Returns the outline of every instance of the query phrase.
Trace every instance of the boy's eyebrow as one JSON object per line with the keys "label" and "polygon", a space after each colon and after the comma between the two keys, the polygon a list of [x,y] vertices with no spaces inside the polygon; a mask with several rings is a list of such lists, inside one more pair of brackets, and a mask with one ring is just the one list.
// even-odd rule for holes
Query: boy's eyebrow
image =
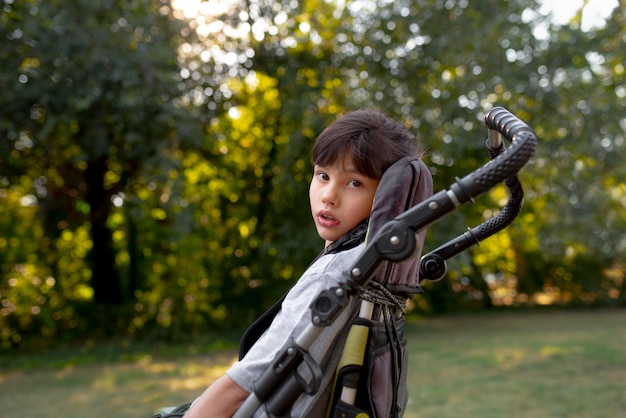
{"label": "boy's eyebrow", "polygon": [[[356,168],[354,167],[347,169],[344,167],[342,167],[341,171],[342,171],[349,174],[356,174],[365,175]],[[325,166],[317,165],[315,167],[322,169],[326,169],[329,167]]]}

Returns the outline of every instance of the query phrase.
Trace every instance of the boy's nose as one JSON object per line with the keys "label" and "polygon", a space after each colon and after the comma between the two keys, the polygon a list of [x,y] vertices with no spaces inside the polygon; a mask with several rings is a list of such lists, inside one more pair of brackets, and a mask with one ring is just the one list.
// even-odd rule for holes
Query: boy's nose
{"label": "boy's nose", "polygon": [[336,187],[332,185],[328,185],[324,190],[322,194],[322,201],[324,204],[333,205],[333,206],[337,204],[338,195],[337,192]]}

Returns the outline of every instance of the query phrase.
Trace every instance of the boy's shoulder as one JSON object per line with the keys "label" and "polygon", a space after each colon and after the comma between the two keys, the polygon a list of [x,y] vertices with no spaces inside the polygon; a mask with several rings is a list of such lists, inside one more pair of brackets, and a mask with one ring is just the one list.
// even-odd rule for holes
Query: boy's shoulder
{"label": "boy's shoulder", "polygon": [[358,256],[364,250],[365,244],[361,243],[355,247],[335,253],[327,254],[321,257],[314,263],[310,267],[307,272],[310,274],[328,274],[333,275],[337,274],[342,274],[350,268]]}

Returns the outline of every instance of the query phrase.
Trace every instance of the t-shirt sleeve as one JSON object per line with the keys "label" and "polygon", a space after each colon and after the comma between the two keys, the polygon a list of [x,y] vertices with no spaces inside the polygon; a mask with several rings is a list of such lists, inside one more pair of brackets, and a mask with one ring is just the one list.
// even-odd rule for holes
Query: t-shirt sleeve
{"label": "t-shirt sleeve", "polygon": [[[283,302],[281,310],[268,329],[251,348],[243,359],[237,362],[227,371],[227,375],[248,392],[253,392],[255,381],[271,364],[277,353],[281,352],[292,336],[297,338],[311,323],[311,316],[310,303],[324,290],[338,285],[343,272],[330,269],[324,269],[319,273],[305,273],[291,290]],[[324,328],[310,348],[309,353],[324,368],[324,359],[329,349],[336,344],[335,338],[351,319],[353,316],[354,308],[349,308],[343,310],[331,325]],[[354,306],[354,301],[350,301],[349,306]]]}

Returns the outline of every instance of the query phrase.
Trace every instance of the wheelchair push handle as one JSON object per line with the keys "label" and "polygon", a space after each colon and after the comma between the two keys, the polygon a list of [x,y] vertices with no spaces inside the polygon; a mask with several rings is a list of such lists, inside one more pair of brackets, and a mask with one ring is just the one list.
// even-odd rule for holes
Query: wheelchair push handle
{"label": "wheelchair push handle", "polygon": [[[524,198],[523,189],[516,174],[503,181],[509,191],[509,199],[507,203],[497,215],[475,227],[468,230],[461,235],[423,256],[420,262],[420,280],[438,281],[444,277],[447,271],[446,261],[454,256],[479,243],[485,239],[504,229],[514,221],[521,211]],[[503,153],[505,149],[501,131],[505,132],[505,137],[510,140],[514,140],[514,136],[523,130],[525,131],[530,129],[521,121],[504,109],[496,108],[484,118],[488,129],[488,137],[486,143],[486,147],[492,159]]]}
{"label": "wheelchair push handle", "polygon": [[[413,232],[418,232],[443,218],[462,204],[473,203],[475,198],[485,193],[498,184],[516,176],[518,172],[530,159],[535,152],[537,137],[531,128],[503,107],[496,107],[486,114],[485,123],[490,130],[495,131],[513,144],[508,148],[501,148],[496,134],[492,133],[489,141],[498,148],[493,150],[492,160],[462,178],[457,178],[448,190],[442,190],[383,225],[349,271],[349,281],[351,286],[355,288],[366,285],[384,260],[399,262],[409,258],[416,250],[416,238]],[[486,232],[481,234],[481,239],[495,232],[500,226],[490,224]],[[517,216],[517,212],[514,217],[505,221],[509,223]],[[474,245],[476,240],[472,237]]]}
{"label": "wheelchair push handle", "polygon": [[[473,201],[474,198],[486,192],[497,184],[518,173],[534,154],[537,140],[535,133],[530,127],[507,110],[501,107],[495,107],[485,115],[484,121],[489,130],[498,132],[503,137],[512,143],[511,147],[507,148],[488,163],[461,179],[451,186],[451,191],[457,196],[460,204]],[[492,133],[489,137],[495,137]]]}

